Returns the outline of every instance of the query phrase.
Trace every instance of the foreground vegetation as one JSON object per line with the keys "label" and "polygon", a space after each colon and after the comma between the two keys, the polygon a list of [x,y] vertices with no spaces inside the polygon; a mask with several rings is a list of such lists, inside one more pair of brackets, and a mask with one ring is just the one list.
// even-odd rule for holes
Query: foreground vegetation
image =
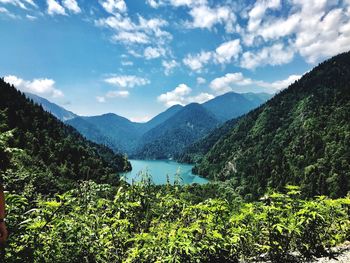
{"label": "foreground vegetation", "polygon": [[201,199],[198,195],[201,186],[154,186],[146,178],[142,183],[131,186],[125,185],[115,188],[108,185],[98,185],[92,182],[82,182],[78,188],[52,198],[44,198],[39,195],[33,200],[29,200],[25,196],[7,193],[8,219],[11,234],[6,251],[5,262],[237,262],[242,259],[252,261],[262,256],[276,262],[286,262],[293,259],[291,252],[297,252],[301,257],[308,258],[327,254],[329,248],[345,240],[349,236],[350,230],[349,212],[350,206],[350,197],[334,200],[321,196],[311,200],[302,200],[298,198],[300,193],[297,187],[288,186],[285,193],[271,193],[258,202],[246,203],[236,200],[228,201],[222,198]]}

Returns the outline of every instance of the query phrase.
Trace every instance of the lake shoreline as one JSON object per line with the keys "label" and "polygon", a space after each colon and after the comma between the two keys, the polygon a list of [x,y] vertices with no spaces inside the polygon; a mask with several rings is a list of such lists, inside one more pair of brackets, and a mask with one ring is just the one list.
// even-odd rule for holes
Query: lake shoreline
{"label": "lake shoreline", "polygon": [[169,182],[174,183],[178,178],[180,176],[182,183],[180,184],[191,184],[195,183],[202,184],[210,182],[205,178],[204,178],[192,173],[192,169],[193,165],[189,164],[180,163],[174,160],[169,159],[157,160],[150,160],[130,159],[132,170],[128,172],[120,174],[128,183],[137,182],[141,180],[140,174],[143,172],[149,173],[151,177],[154,184],[159,185],[163,185]]}

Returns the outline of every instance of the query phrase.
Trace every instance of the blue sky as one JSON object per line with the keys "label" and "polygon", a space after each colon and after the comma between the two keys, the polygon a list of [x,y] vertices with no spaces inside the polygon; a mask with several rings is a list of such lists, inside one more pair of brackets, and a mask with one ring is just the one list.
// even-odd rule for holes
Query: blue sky
{"label": "blue sky", "polygon": [[248,1],[224,0],[220,1],[200,0],[14,0],[0,0],[0,58],[0,75],[20,89],[37,94],[81,115],[94,115],[112,112],[136,121],[145,121],[174,104],[187,104],[193,102],[202,102],[229,91],[242,92],[277,92],[286,87],[321,61],[341,52],[348,51],[350,46],[350,0],[268,0]]}

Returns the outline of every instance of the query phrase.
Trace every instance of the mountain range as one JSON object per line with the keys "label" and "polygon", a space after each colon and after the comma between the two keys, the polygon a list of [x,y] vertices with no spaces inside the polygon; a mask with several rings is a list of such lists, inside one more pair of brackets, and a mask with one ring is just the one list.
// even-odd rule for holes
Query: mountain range
{"label": "mountain range", "polygon": [[83,135],[88,139],[94,142],[108,146],[115,152],[125,153],[134,158],[147,159],[159,159],[172,158],[194,142],[203,137],[226,121],[246,113],[260,105],[273,96],[266,93],[238,93],[230,92],[217,97],[202,104],[194,103],[184,106],[178,105],[174,105],[145,123],[137,123],[112,113],[87,117],[79,116],[61,107],[33,94],[26,94],[30,99],[39,104],[46,110],[61,120],[77,129]]}

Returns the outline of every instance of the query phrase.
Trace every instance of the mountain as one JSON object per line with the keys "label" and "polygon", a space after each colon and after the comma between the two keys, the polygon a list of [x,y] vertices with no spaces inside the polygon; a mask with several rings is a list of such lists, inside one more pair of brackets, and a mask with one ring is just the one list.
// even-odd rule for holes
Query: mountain
{"label": "mountain", "polygon": [[185,147],[183,151],[176,154],[174,158],[181,163],[189,163],[191,164],[196,163],[207,153],[208,153],[211,148],[231,130],[237,122],[238,122],[239,118],[235,118],[226,122],[222,125],[216,128],[207,135],[192,144]]}
{"label": "mountain", "polygon": [[244,93],[242,94],[233,92],[229,92],[225,94],[217,97],[202,104],[206,109],[214,114],[218,120],[224,122],[242,115],[246,113],[260,105],[266,101],[271,98],[272,94],[262,93]]}
{"label": "mountain", "polygon": [[260,107],[252,111],[238,120],[228,133],[216,143],[194,168],[194,172],[212,179],[221,180],[230,179],[236,190],[249,199],[261,196],[268,188],[281,189],[287,184],[301,185],[304,193],[308,196],[320,195],[343,196],[348,193],[350,181],[350,52],[337,56],[321,64],[308,73]]}
{"label": "mountain", "polygon": [[[46,111],[40,105],[35,104],[22,93],[0,78],[0,144],[5,149],[2,153],[8,153],[7,171],[4,175],[4,182],[8,189],[12,190],[48,193],[60,192],[75,187],[75,183],[80,180],[93,180],[100,183],[113,182],[117,181],[116,173],[132,169],[130,164],[124,156],[115,154],[108,148],[86,140],[73,128],[65,124]],[[29,188],[24,189],[24,182],[29,183]]]}
{"label": "mountain", "polygon": [[165,111],[159,114],[144,124],[142,128],[146,131],[145,132],[153,128],[162,123],[174,115],[178,112],[184,107],[180,105],[175,105],[173,106],[172,106]]}
{"label": "mountain", "polygon": [[66,121],[66,123],[74,127],[87,138],[92,141],[106,145],[116,152],[121,152],[129,154],[133,152],[143,131],[141,128],[142,124],[132,122],[125,118],[111,113],[98,116],[86,117],[79,117]]}
{"label": "mountain", "polygon": [[141,143],[134,157],[146,159],[159,159],[172,158],[177,152],[181,152],[185,147],[206,135],[213,129],[218,126],[220,122],[215,117],[212,113],[207,110],[201,105],[196,103],[192,103],[184,107],[171,117],[162,123],[145,133],[140,139]]}
{"label": "mountain", "polygon": [[78,116],[77,115],[61,107],[56,104],[49,101],[48,100],[36,95],[29,93],[24,93],[26,97],[30,99],[35,103],[41,105],[45,111],[49,112],[57,118],[62,121],[66,121],[74,118]]}

